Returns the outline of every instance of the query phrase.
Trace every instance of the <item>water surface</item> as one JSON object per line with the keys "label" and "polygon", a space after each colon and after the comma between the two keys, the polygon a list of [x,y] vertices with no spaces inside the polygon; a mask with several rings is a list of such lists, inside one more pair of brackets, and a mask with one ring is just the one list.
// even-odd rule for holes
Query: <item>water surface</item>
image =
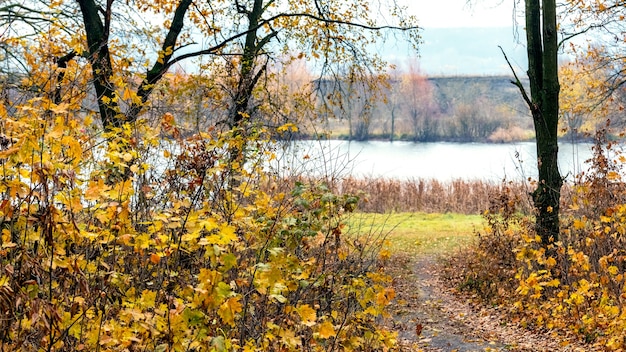
{"label": "water surface", "polygon": [[[328,175],[364,177],[380,177],[398,179],[415,179],[420,178],[447,181],[454,179],[495,181],[508,180],[522,180],[536,177],[537,158],[534,142],[507,143],[503,144],[481,143],[450,143],[446,142],[428,143],[369,141],[368,142],[330,141],[300,141],[292,143],[284,149],[284,154],[276,165],[285,173],[307,173],[315,175]],[[591,143],[559,143],[559,162],[561,174],[570,179],[588,166],[584,161],[591,157]]]}

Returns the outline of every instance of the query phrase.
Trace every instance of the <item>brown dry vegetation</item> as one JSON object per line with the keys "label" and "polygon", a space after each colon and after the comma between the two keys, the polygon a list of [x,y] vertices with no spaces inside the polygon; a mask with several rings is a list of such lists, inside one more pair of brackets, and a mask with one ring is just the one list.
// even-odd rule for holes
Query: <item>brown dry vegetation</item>
{"label": "brown dry vegetation", "polygon": [[[457,179],[450,182],[443,182],[432,179],[427,180],[419,179],[404,181],[385,179],[364,179],[346,178],[339,185],[341,192],[355,194],[359,190],[365,194],[359,209],[365,212],[381,213],[390,211],[397,212],[430,212],[445,213],[450,212],[468,214],[479,214],[488,209],[490,199],[506,190],[513,193],[522,200],[527,199],[528,186],[522,183],[504,182],[500,184],[496,184],[483,181],[469,181]],[[526,213],[531,209],[528,201],[523,201],[518,204],[520,211]]]}
{"label": "brown dry vegetation", "polygon": [[[327,184],[334,193],[360,195],[358,210],[362,212],[371,213],[406,212],[443,213],[476,214],[482,214],[494,206],[493,200],[505,197],[514,203],[514,211],[524,214],[531,214],[533,208],[529,194],[535,186],[530,182],[516,182],[504,180],[500,183],[496,183],[479,180],[467,180],[457,179],[447,182],[431,179],[417,179],[403,180],[379,178],[360,178],[349,177],[341,179],[326,180]],[[562,191],[562,201],[565,205],[570,201],[574,188],[573,184],[564,184]],[[288,184],[293,184],[294,180],[288,179],[281,183]],[[297,181],[304,181],[303,177],[298,177]]]}

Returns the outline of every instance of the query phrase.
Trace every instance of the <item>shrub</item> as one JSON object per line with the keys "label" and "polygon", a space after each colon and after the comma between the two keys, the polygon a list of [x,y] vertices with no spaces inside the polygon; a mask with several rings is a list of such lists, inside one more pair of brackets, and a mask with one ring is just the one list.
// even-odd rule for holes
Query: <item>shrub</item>
{"label": "shrub", "polygon": [[[597,133],[591,172],[579,176],[572,190],[571,200],[564,205],[560,241],[545,247],[540,242],[533,230],[532,219],[522,220],[509,216],[508,202],[500,202],[498,213],[503,215],[496,221],[490,220],[488,229],[475,248],[476,254],[472,259],[455,259],[463,265],[460,275],[450,276],[463,288],[476,292],[482,297],[507,306],[512,318],[530,327],[560,331],[565,335],[573,335],[583,341],[605,350],[620,350],[626,348],[626,306],[624,302],[624,285],[626,266],[626,244],[624,240],[626,233],[626,188],[623,183],[620,165],[625,161],[615,143],[607,141],[604,131]],[[487,220],[492,218],[493,209],[487,213]]]}
{"label": "shrub", "polygon": [[[263,171],[263,160],[273,155],[266,140],[247,131],[211,132],[182,139],[171,116],[166,115],[158,131],[141,124],[128,125],[99,137],[88,135],[89,126],[59,108],[53,118],[37,116],[37,109],[31,108],[3,121],[2,129],[8,142],[2,145],[0,187],[0,341],[2,350],[93,351],[308,350],[378,350],[394,347],[395,335],[376,326],[394,294],[370,244],[342,238],[343,216],[354,209],[359,199],[349,194],[337,195],[321,182],[280,184]],[[260,184],[275,186],[261,190]]]}

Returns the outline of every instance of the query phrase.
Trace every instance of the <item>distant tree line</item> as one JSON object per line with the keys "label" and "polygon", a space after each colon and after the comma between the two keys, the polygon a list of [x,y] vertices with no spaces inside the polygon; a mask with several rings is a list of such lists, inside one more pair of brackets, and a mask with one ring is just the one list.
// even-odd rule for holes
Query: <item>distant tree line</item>
{"label": "distant tree line", "polygon": [[343,95],[344,100],[335,106],[333,113],[335,120],[324,122],[335,138],[344,138],[352,140],[384,139],[413,141],[417,142],[448,141],[470,142],[479,141],[505,142],[532,138],[532,122],[526,107],[507,76],[470,76],[428,77],[416,70],[408,70],[410,72],[390,74],[380,97],[372,96],[369,91],[354,86],[346,85],[347,93]]}

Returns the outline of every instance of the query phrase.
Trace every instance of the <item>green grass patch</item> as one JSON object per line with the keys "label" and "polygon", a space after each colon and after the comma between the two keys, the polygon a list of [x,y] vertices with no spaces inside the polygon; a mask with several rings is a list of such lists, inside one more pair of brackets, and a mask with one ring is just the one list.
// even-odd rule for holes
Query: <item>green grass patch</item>
{"label": "green grass patch", "polygon": [[389,243],[389,250],[393,253],[400,253],[412,255],[437,254],[449,253],[463,246],[468,244],[476,238],[476,230],[480,230],[484,225],[484,219],[479,215],[469,215],[450,213],[442,214],[420,213],[398,213],[390,214],[356,213],[351,216],[347,224],[347,233],[368,240],[375,240],[385,235]]}

